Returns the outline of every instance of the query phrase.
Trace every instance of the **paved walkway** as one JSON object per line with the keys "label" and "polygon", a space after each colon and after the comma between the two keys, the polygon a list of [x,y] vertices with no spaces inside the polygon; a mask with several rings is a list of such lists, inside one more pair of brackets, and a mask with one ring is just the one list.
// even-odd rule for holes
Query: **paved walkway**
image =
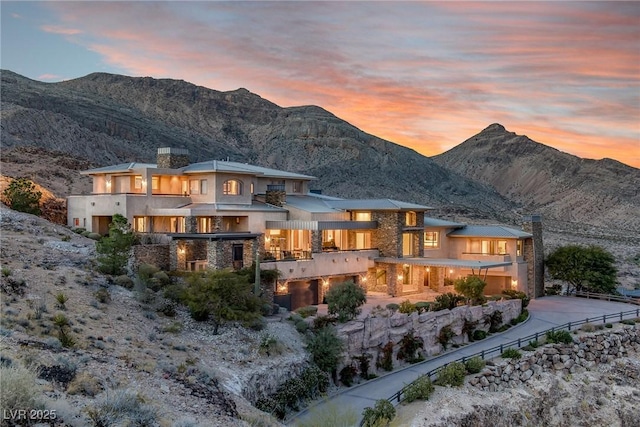
{"label": "paved walkway", "polygon": [[[308,420],[311,416],[310,412],[321,412],[326,404],[328,408],[340,408],[340,410],[352,410],[360,415],[365,407],[373,407],[376,400],[389,398],[406,385],[412,382],[419,376],[452,361],[508,342],[570,322],[590,319],[608,314],[613,314],[638,308],[637,306],[627,304],[597,300],[558,296],[545,296],[547,297],[532,300],[528,308],[530,315],[529,320],[508,330],[503,333],[494,335],[482,341],[471,343],[465,346],[432,358],[349,388],[324,400],[317,402],[287,421],[287,425],[295,426],[298,422]],[[594,319],[593,324],[603,323],[601,318],[599,322]],[[626,317],[635,318],[635,315]]]}

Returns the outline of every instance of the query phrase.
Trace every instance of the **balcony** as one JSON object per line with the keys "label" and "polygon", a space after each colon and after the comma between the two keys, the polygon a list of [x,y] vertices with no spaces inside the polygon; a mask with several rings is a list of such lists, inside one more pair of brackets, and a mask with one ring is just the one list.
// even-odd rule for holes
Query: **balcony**
{"label": "balcony", "polygon": [[504,254],[496,255],[498,254],[493,254],[473,253],[463,252],[460,257],[460,259],[465,260],[479,261],[498,262],[511,262],[511,258],[510,254]]}
{"label": "balcony", "polygon": [[311,253],[309,258],[295,258],[269,261],[265,259],[261,264],[261,268],[266,269],[278,269],[281,273],[280,280],[294,280],[299,279],[324,277],[338,275],[353,275],[363,273],[374,266],[374,259],[380,255],[378,249],[368,249],[362,250],[341,251],[317,253]]}

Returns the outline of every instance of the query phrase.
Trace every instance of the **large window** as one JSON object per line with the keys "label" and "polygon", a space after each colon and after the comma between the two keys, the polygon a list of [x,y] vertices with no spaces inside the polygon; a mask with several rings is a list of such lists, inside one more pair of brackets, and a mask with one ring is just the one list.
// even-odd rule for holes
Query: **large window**
{"label": "large window", "polygon": [[406,213],[406,226],[416,226],[417,222],[417,217],[415,212],[411,211],[407,212]]}
{"label": "large window", "polygon": [[371,212],[354,212],[353,216],[355,221],[371,221]]}
{"label": "large window", "polygon": [[159,190],[160,188],[160,178],[156,176],[153,176],[152,179],[152,190]]}
{"label": "large window", "polygon": [[242,193],[242,182],[238,180],[228,180],[223,183],[223,194],[228,195],[241,195]]}
{"label": "large window", "polygon": [[519,256],[523,256],[523,241],[521,240],[517,240],[516,243],[516,256],[521,257]]}
{"label": "large window", "polygon": [[193,179],[189,181],[190,194],[200,194],[200,181],[196,179]]}
{"label": "large window", "polygon": [[469,253],[487,255],[507,255],[507,240],[483,240],[473,239],[469,241]]}
{"label": "large window", "polygon": [[424,244],[425,248],[439,248],[439,234],[441,234],[437,231],[429,231],[425,232]]}
{"label": "large window", "polygon": [[413,233],[403,233],[402,237],[403,243],[403,256],[406,257],[410,257],[414,256],[414,237]]}
{"label": "large window", "polygon": [[356,232],[355,237],[356,235],[356,249],[367,249],[371,248],[371,233],[369,232]]}
{"label": "large window", "polygon": [[146,218],[144,217],[134,217],[134,231],[139,232],[145,232],[147,231],[146,226]]}
{"label": "large window", "polygon": [[142,176],[134,176],[134,189],[136,190],[140,190],[142,189],[143,181]]}

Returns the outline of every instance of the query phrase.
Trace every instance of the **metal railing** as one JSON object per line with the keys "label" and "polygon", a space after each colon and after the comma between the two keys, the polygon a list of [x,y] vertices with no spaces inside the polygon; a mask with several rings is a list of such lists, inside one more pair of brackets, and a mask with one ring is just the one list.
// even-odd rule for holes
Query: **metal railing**
{"label": "metal railing", "polygon": [[[548,332],[552,333],[559,330],[566,330],[570,331],[576,327],[588,323],[600,323],[605,324],[609,320],[616,319],[616,322],[620,322],[626,317],[640,317],[640,308],[613,314],[599,316],[578,321],[571,322],[523,337],[517,339],[473,354],[456,359],[430,371],[418,377],[419,378],[426,376],[430,379],[437,375],[441,369],[452,363],[459,362],[463,363],[472,358],[479,356],[484,360],[487,358],[492,358],[502,354],[505,349],[515,347],[520,348],[526,345],[531,341],[537,341]],[[409,385],[407,385],[387,399],[393,404],[399,404],[403,399],[402,397]]]}
{"label": "metal railing", "polygon": [[638,305],[640,305],[640,298],[636,298],[629,296],[620,296],[616,295],[595,293],[580,291],[576,291],[574,295],[577,297],[581,297],[589,299],[598,299],[610,301],[628,303]]}

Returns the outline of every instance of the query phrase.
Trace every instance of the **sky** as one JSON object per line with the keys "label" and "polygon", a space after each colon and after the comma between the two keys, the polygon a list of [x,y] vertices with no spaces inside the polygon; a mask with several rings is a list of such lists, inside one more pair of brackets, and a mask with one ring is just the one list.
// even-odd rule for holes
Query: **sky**
{"label": "sky", "polygon": [[640,168],[640,2],[595,1],[499,2],[416,2],[385,1],[329,2],[294,1],[282,2],[146,1],[92,2],[0,2],[1,67],[39,81],[54,82],[81,77],[94,72],[178,79],[221,91],[245,88],[283,107],[317,104],[368,133],[414,149],[427,156],[443,153],[493,123],[500,123],[508,130],[583,158],[611,158]]}

